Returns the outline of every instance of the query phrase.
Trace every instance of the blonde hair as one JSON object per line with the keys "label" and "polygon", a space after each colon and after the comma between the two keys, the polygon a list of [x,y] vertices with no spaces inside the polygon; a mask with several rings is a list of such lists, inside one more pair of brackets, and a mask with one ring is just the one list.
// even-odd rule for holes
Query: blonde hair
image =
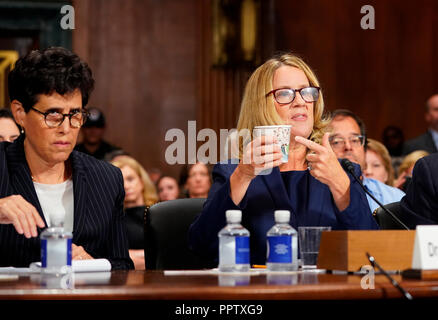
{"label": "blonde hair", "polygon": [[391,158],[391,157],[387,149],[383,144],[376,140],[369,138],[367,140],[367,151],[374,151],[382,160],[384,167],[388,174],[388,178],[385,182],[385,184],[392,186],[393,186],[394,178],[394,169],[392,165]]}
{"label": "blonde hair", "polygon": [[111,163],[115,166],[121,169],[126,166],[128,166],[135,171],[140,178],[144,185],[143,194],[144,202],[146,206],[150,206],[158,202],[158,197],[157,193],[156,188],[146,171],[140,163],[133,158],[124,154],[123,156],[119,156],[114,160]]}
{"label": "blonde hair", "polygon": [[398,169],[398,174],[399,176],[413,165],[420,159],[430,154],[428,152],[424,150],[417,150],[412,152],[407,155],[406,156],[401,163]]}
{"label": "blonde hair", "polygon": [[[314,73],[308,65],[299,57],[291,53],[286,53],[275,56],[256,69],[247,82],[242,100],[240,113],[237,126],[238,131],[247,129],[250,133],[255,126],[274,125],[278,125],[285,124],[277,112],[272,98],[265,95],[269,92],[273,90],[272,81],[276,70],[283,66],[288,66],[295,67],[303,71],[309,81],[311,86],[320,87],[319,83]],[[314,104],[314,123],[312,132],[310,137],[304,137],[321,144],[322,139],[327,127],[329,120],[323,117],[324,111],[324,104],[322,91],[320,91],[319,98]],[[243,151],[243,142],[239,140],[239,157],[241,158]]]}

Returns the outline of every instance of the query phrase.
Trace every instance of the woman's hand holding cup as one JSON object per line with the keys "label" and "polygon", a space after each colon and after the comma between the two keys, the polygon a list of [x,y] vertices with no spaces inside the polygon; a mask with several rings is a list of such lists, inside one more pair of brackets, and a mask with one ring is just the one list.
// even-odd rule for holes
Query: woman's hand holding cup
{"label": "woman's hand holding cup", "polygon": [[252,180],[256,176],[263,172],[263,171],[271,169],[282,164],[282,156],[281,149],[277,143],[275,136],[265,135],[267,136],[260,136],[255,138],[245,146],[242,159],[238,167],[241,174],[246,177]]}

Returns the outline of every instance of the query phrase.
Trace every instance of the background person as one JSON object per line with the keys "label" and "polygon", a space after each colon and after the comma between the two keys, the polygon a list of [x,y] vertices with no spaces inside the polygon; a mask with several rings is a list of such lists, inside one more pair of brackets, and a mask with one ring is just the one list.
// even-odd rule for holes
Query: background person
{"label": "background person", "polygon": [[394,170],[391,163],[391,158],[388,151],[384,145],[378,141],[373,139],[368,138],[367,148],[365,156],[366,164],[366,168],[363,173],[365,177],[374,179],[382,182],[390,186],[393,186],[394,180]]}
{"label": "background person", "polygon": [[430,154],[426,151],[422,150],[417,150],[407,155],[402,162],[399,167],[398,173],[398,177],[394,183],[394,187],[396,187],[406,192],[407,188],[411,181],[412,177],[412,173],[416,162],[420,159]]}
{"label": "background person", "polygon": [[155,187],[145,170],[140,163],[130,156],[124,155],[117,158],[112,164],[120,169],[123,175],[125,194],[124,205],[126,216],[126,222],[129,245],[129,254],[134,263],[136,269],[145,269],[144,244],[144,216],[146,207],[155,204],[158,200],[158,198]]}
{"label": "background person", "polygon": [[414,167],[412,175],[412,180],[407,189],[406,196],[400,201],[400,209],[404,217],[408,217],[408,219],[403,221],[411,229],[415,229],[416,225],[429,224],[438,224],[438,152],[424,157],[418,160]]}
{"label": "background person", "polygon": [[[200,254],[218,261],[218,231],[226,225],[225,211],[231,209],[242,210],[242,223],[250,232],[250,246],[251,264],[266,264],[266,233],[274,224],[274,210],[282,209],[291,211],[290,224],[296,229],[300,226],[330,226],[334,229],[377,229],[378,227],[371,214],[365,194],[357,183],[342,168],[328,141],[328,134],[323,134],[328,122],[323,119],[324,104],[318,81],[314,73],[304,61],[292,54],[283,54],[272,58],[256,69],[247,83],[241,107],[238,124],[238,130],[248,129],[250,133],[256,125],[292,124],[288,163],[281,163],[281,149],[274,144],[274,137],[268,136],[255,138],[245,146],[240,144],[240,158],[237,165],[231,162],[216,164],[213,171],[213,184],[202,212],[191,226],[189,232],[189,239],[192,249]],[[259,174],[262,170],[271,169],[269,174]]]}
{"label": "background person", "polygon": [[94,82],[90,68],[75,54],[63,48],[51,48],[41,51],[33,51],[17,61],[15,67],[9,74],[8,83],[12,110],[16,121],[25,131],[13,144],[7,143],[0,144],[0,224],[0,266],[28,267],[31,262],[40,261],[40,242],[39,235],[45,226],[50,226],[53,218],[62,215],[65,229],[73,233],[72,258],[77,259],[107,258],[114,269],[129,269],[134,267],[129,257],[123,211],[123,179],[119,169],[82,153],[73,150],[76,143],[79,131],[86,118],[85,107],[88,101]]}
{"label": "background person", "polygon": [[208,166],[202,162],[198,162],[198,163],[188,166],[188,170],[187,179],[185,185],[188,198],[207,198],[209,190],[211,186],[211,175]]}
{"label": "background person", "polygon": [[6,141],[11,142],[12,142],[16,139],[17,139],[20,134],[20,130],[14,119],[12,114],[10,110],[5,108],[1,108],[3,109],[0,109],[0,142]]}
{"label": "background person", "polygon": [[121,153],[119,148],[109,143],[103,139],[106,128],[106,121],[104,115],[100,109],[94,107],[88,108],[89,115],[87,120],[81,129],[82,137],[82,142],[78,144],[75,148],[75,150],[85,153],[94,157],[100,160],[106,160],[109,156],[113,156],[117,152]]}
{"label": "background person", "polygon": [[[345,158],[360,165],[362,172],[366,170],[365,152],[367,148],[366,128],[364,122],[355,114],[349,110],[345,109],[338,109],[332,112],[332,119],[330,125],[331,132],[330,143],[335,153],[338,158]],[[405,195],[402,191],[377,180],[359,175],[365,187],[384,205],[390,203],[399,201]],[[372,212],[379,206],[371,197],[367,195],[369,206]]]}
{"label": "background person", "polygon": [[428,99],[426,103],[425,120],[428,125],[428,130],[423,134],[413,139],[406,141],[405,146],[404,144],[403,154],[406,155],[416,150],[424,150],[430,153],[438,152],[438,94],[435,94]]}
{"label": "background person", "polygon": [[163,201],[174,200],[179,198],[179,192],[180,194],[178,183],[176,179],[170,176],[162,175],[157,182],[157,186],[159,201]]}

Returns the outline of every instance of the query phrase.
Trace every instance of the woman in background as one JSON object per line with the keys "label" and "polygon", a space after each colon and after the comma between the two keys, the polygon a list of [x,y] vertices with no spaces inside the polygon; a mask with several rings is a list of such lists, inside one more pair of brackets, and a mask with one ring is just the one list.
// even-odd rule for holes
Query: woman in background
{"label": "woman in background", "polygon": [[417,150],[407,155],[401,163],[398,169],[398,178],[394,181],[394,186],[406,192],[408,186],[412,178],[412,174],[415,163],[420,159],[430,154],[424,150]]}
{"label": "woman in background", "polygon": [[130,156],[124,155],[111,162],[115,166],[121,169],[124,181],[125,194],[124,205],[126,216],[126,222],[129,245],[129,254],[134,263],[135,269],[141,270],[145,269],[144,246],[144,215],[146,207],[154,204],[158,202],[158,198],[155,187],[145,170],[140,163]]}
{"label": "woman in background", "polygon": [[393,186],[394,180],[394,170],[391,163],[391,158],[388,151],[385,146],[381,143],[373,139],[368,138],[368,142],[366,152],[366,170],[364,170],[364,177],[371,178],[380,181],[388,185]]}
{"label": "woman in background", "polygon": [[0,110],[0,142],[6,141],[11,142],[13,142],[20,135],[20,131],[17,124],[16,123],[10,110],[5,108],[1,109]]}
{"label": "woman in background", "polygon": [[209,169],[207,165],[201,162],[188,166],[188,172],[187,179],[185,184],[187,192],[189,198],[207,198],[211,185],[211,177]]}
{"label": "woman in background", "polygon": [[163,201],[174,200],[178,198],[179,196],[179,188],[178,183],[176,179],[170,176],[163,175],[158,179],[157,184],[158,193],[159,201]]}

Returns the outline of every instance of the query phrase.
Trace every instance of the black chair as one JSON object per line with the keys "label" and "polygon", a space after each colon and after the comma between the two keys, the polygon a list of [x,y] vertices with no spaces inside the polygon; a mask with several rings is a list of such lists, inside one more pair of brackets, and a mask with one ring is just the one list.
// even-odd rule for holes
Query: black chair
{"label": "black chair", "polygon": [[180,199],[162,202],[156,204],[148,208],[146,212],[144,228],[145,236],[145,259],[146,269],[151,270],[174,270],[210,268],[215,267],[212,263],[196,255],[189,249],[188,242],[188,231],[191,224],[201,212],[206,199],[202,198],[194,198],[192,199]]}
{"label": "black chair", "polygon": [[[389,214],[381,207],[378,207],[373,213],[373,215],[379,225],[381,229],[406,229],[401,225]],[[399,220],[405,224],[407,224],[407,220],[402,213],[400,209],[400,202],[395,202],[384,205],[384,207],[392,212]]]}

